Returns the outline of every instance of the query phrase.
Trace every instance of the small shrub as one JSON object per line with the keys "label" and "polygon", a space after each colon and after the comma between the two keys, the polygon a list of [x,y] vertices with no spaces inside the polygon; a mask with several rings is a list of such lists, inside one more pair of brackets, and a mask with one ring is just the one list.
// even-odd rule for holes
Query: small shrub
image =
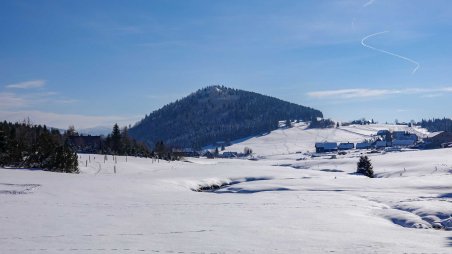
{"label": "small shrub", "polygon": [[252,154],[253,152],[253,150],[251,148],[247,147],[245,147],[244,150],[244,154],[247,156]]}

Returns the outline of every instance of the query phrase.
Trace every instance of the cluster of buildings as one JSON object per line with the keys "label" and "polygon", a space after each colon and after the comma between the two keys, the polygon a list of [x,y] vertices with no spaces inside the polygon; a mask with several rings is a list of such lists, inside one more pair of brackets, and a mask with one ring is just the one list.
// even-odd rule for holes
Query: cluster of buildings
{"label": "cluster of buildings", "polygon": [[442,132],[436,135],[421,140],[416,134],[405,131],[399,131],[379,130],[374,139],[368,141],[357,143],[352,143],[348,142],[344,143],[328,142],[319,142],[315,143],[316,153],[333,152],[344,150],[359,149],[387,149],[410,148],[421,148],[428,149],[452,147],[452,133],[448,132]]}
{"label": "cluster of buildings", "polygon": [[181,149],[172,149],[173,153],[174,153],[182,157],[196,157],[217,158],[237,158],[246,157],[247,155],[243,153],[242,153],[227,151],[220,153],[220,151],[217,155],[216,153],[207,149],[202,151],[198,151],[194,149],[190,148],[185,148]]}

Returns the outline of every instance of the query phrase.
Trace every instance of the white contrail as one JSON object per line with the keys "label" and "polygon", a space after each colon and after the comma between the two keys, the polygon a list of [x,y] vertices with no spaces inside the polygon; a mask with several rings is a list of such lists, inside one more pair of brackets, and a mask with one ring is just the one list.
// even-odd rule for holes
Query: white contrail
{"label": "white contrail", "polygon": [[396,54],[382,49],[376,48],[365,43],[365,41],[371,37],[390,32],[388,31],[383,31],[381,32],[375,33],[367,36],[365,37],[361,40],[361,44],[365,47],[387,54],[397,57],[410,62],[416,65],[416,66],[412,72],[413,75],[419,68],[420,66],[420,64],[412,59]]}
{"label": "white contrail", "polygon": [[364,4],[363,7],[366,7],[373,4],[375,1],[376,0],[370,0]]}

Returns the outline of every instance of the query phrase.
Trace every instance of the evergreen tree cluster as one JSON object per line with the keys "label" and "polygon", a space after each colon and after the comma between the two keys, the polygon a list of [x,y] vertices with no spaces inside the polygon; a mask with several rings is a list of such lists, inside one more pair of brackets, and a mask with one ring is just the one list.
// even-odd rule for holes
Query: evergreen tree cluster
{"label": "evergreen tree cluster", "polygon": [[442,131],[452,132],[452,119],[446,118],[442,118],[444,119],[432,119],[426,120],[422,119],[422,121],[418,123],[417,124],[431,132],[435,132]]}
{"label": "evergreen tree cluster", "polygon": [[245,137],[257,135],[277,129],[279,120],[288,119],[296,119],[307,121],[315,117],[323,117],[322,113],[314,109],[283,101],[276,98],[242,90],[228,88],[221,86],[211,86],[200,90],[186,97],[151,113],[130,129],[129,133],[136,139],[143,141],[152,148],[162,139],[168,146],[182,148],[193,148],[198,149],[221,140],[226,142]]}
{"label": "evergreen tree cluster", "polygon": [[[163,141],[158,141],[155,146],[154,150],[149,149],[147,145],[142,142],[136,140],[129,135],[129,128],[127,127],[120,128],[117,123],[113,125],[112,132],[105,137],[103,136],[80,136],[71,125],[65,133],[68,136],[69,142],[72,146],[76,148],[79,153],[86,153],[109,154],[123,156],[151,157],[166,160],[176,160],[180,158],[171,148],[163,143]],[[77,140],[82,140],[81,142],[77,142]]]}
{"label": "evergreen tree cluster", "polygon": [[169,161],[176,160],[180,159],[180,156],[172,150],[169,146],[165,145],[163,141],[159,140],[161,141],[156,142],[155,148],[153,152],[152,153],[155,158],[167,160]]}
{"label": "evergreen tree cluster", "polygon": [[333,128],[336,126],[334,121],[333,121],[330,119],[324,119],[318,120],[316,116],[315,118],[312,118],[310,124],[309,123],[309,128]]}
{"label": "evergreen tree cluster", "polygon": [[117,123],[113,127],[112,132],[108,135],[105,138],[101,137],[101,145],[98,151],[93,151],[94,153],[111,154],[122,156],[130,156],[149,157],[153,156],[152,151],[143,143],[137,141],[130,136],[129,133],[128,127],[124,127],[120,129]]}
{"label": "evergreen tree cluster", "polygon": [[73,148],[67,143],[67,136],[60,134],[59,130],[55,129],[49,129],[45,126],[37,125],[33,125],[29,122],[19,123],[10,123],[5,121],[0,123],[0,166],[4,166],[24,168],[39,168],[51,171],[73,173],[78,173],[78,166],[77,155]]}
{"label": "evergreen tree cluster", "polygon": [[350,124],[357,125],[364,125],[375,124],[375,123],[374,119],[368,120],[364,118],[362,118],[360,119],[351,121]]}

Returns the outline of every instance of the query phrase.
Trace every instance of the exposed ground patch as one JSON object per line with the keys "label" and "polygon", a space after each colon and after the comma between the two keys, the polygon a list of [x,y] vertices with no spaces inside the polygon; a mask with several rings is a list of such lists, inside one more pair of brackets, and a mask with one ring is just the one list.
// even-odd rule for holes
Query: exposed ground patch
{"label": "exposed ground patch", "polygon": [[192,188],[193,191],[200,192],[214,192],[221,189],[229,187],[233,185],[239,184],[245,182],[261,181],[270,180],[274,178],[266,177],[246,177],[244,178],[232,180],[214,181],[207,181],[204,183],[198,184],[198,186],[194,188]]}

